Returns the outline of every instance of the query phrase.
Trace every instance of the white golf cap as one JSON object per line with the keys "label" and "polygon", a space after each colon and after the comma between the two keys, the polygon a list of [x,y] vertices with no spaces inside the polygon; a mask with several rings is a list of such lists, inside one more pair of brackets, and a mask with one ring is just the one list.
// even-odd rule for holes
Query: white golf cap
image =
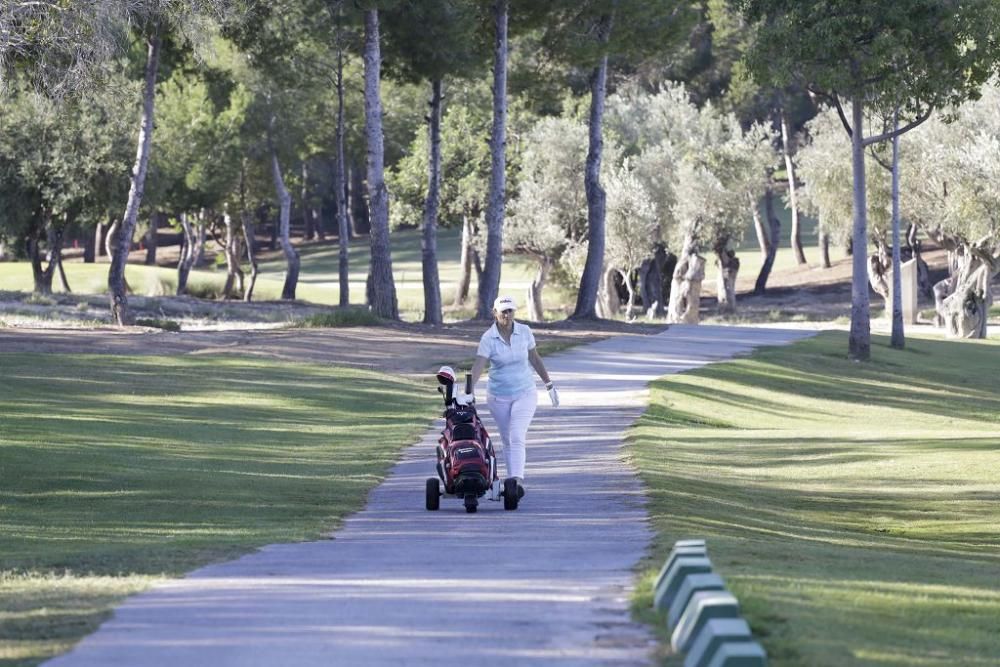
{"label": "white golf cap", "polygon": [[517,305],[513,297],[509,296],[499,296],[494,302],[494,311],[501,312],[508,309],[516,309]]}

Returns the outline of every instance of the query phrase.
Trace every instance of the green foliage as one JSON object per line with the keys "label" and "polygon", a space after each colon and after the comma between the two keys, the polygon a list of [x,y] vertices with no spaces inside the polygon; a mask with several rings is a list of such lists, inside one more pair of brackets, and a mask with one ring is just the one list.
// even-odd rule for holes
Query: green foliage
{"label": "green foliage", "polygon": [[143,326],[165,330],[165,331],[178,332],[181,330],[181,326],[178,322],[171,320],[151,318],[137,318],[134,323],[139,326]]}
{"label": "green foliage", "polygon": [[[829,109],[820,114],[807,125],[810,141],[797,152],[798,178],[803,182],[798,191],[800,207],[802,211],[819,219],[822,231],[828,232],[836,243],[844,243],[851,237],[853,193],[851,150],[849,142],[845,141],[843,126],[835,110]],[[891,231],[891,174],[879,164],[871,154],[866,152],[866,190],[868,197],[868,222],[871,235],[885,239]],[[907,208],[909,201],[908,192],[903,192],[902,205]],[[904,143],[910,142],[908,136]]]}
{"label": "green foliage", "polygon": [[587,147],[587,127],[580,122],[563,118],[542,118],[534,125],[524,138],[524,150],[517,197],[511,202],[509,218],[505,221],[504,240],[504,252],[551,258],[557,257],[567,244],[583,242],[587,233],[587,205],[581,177],[585,166]]}
{"label": "green foliage", "polygon": [[947,116],[939,115],[929,120],[919,132],[907,136],[902,143],[902,174],[904,215],[922,225],[925,229],[938,231],[964,245],[984,239],[1000,248],[1000,120],[996,112],[1000,103],[1000,84],[995,80],[983,88],[981,99],[961,105]]}
{"label": "green foliage", "polygon": [[[908,337],[906,352],[889,349],[887,338],[873,337],[873,362],[862,366],[844,358],[842,333],[826,333],[793,346],[763,349],[746,358],[660,379],[651,386],[651,408],[630,433],[627,454],[641,472],[657,537],[651,560],[639,584],[635,608],[663,634],[663,620],[649,613],[651,580],[675,539],[705,537],[713,565],[740,601],[742,611],[774,664],[793,666],[922,665],[993,664],[1000,658],[994,630],[1000,611],[1000,520],[994,506],[1000,486],[994,472],[1000,465],[995,436],[1000,420],[1000,377],[980,372],[993,365],[999,349],[995,342],[948,342]],[[934,628],[934,632],[914,632],[914,628]]]}
{"label": "green foliage", "polygon": [[299,321],[296,325],[303,328],[332,328],[356,326],[375,326],[381,323],[381,319],[366,307],[347,307],[345,308],[336,308],[330,311],[309,316]]}
{"label": "green foliage", "polygon": [[421,2],[401,2],[379,12],[380,35],[383,41],[382,54],[388,75],[419,83],[456,77],[467,77],[471,74],[484,72],[490,53],[487,40],[480,39],[476,29],[480,16],[478,8],[472,3],[449,0],[421,0]]}
{"label": "green foliage", "polygon": [[[484,79],[476,81],[459,80],[445,86],[445,111],[443,115],[441,131],[442,171],[439,224],[444,227],[462,224],[463,218],[468,217],[478,228],[484,221],[490,169],[490,155],[488,141],[492,120],[490,84]],[[396,167],[387,172],[386,180],[393,198],[390,214],[393,228],[420,225],[428,181],[428,137],[425,131],[417,133]],[[510,198],[516,195],[522,152],[528,148],[527,134],[535,119],[517,99],[512,99],[508,108],[507,189]]]}
{"label": "green foliage", "polygon": [[746,57],[752,75],[762,83],[780,87],[794,80],[818,91],[846,99],[863,99],[866,105],[889,111],[899,105],[907,117],[914,117],[930,108],[956,104],[976,95],[979,87],[989,76],[997,59],[996,35],[1000,26],[1000,5],[990,0],[970,0],[959,3],[944,3],[937,0],[914,0],[904,3],[870,3],[851,0],[735,0],[743,15],[756,26],[757,36]]}
{"label": "green foliage", "polygon": [[127,186],[129,138],[129,108],[122,108],[117,95],[132,88],[120,79],[113,79],[108,89],[96,91],[81,98],[58,104],[31,90],[22,88],[0,97],[0,193],[5,205],[0,206],[0,234],[12,240],[41,230],[49,217],[59,226],[77,222],[87,225],[107,218],[107,212],[124,194],[123,182]]}
{"label": "green foliage", "polygon": [[[194,356],[109,357],[47,354],[0,355],[8,390],[0,394],[0,463],[4,481],[3,530],[0,534],[0,660],[12,659],[31,664],[67,648],[95,628],[126,595],[141,590],[157,578],[177,576],[208,563],[233,558],[267,544],[319,539],[364,505],[368,492],[385,476],[402,449],[426,429],[436,394],[429,388],[371,372],[249,358]],[[357,438],[358,424],[365,424],[366,438]]]}
{"label": "green foliage", "polygon": [[[227,199],[234,199],[238,185],[242,151],[241,134],[251,100],[249,91],[243,86],[230,81],[225,98],[220,97],[219,85],[210,85],[203,73],[178,69],[171,78],[159,85],[157,107],[157,131],[155,135],[149,181],[150,195],[146,205],[152,209],[188,211],[203,208],[220,210]],[[223,77],[217,72],[207,74],[208,78],[217,81]]]}
{"label": "green foliage", "polygon": [[613,135],[619,138],[627,154],[634,156],[635,175],[648,194],[659,222],[661,238],[677,251],[682,247],[684,237],[693,229],[701,252],[730,242],[738,246],[750,214],[750,204],[762,189],[767,170],[775,160],[769,132],[757,124],[744,132],[734,114],[722,112],[710,104],[698,109],[690,100],[684,85],[669,85],[652,95],[637,89],[624,90],[609,99],[607,124]]}

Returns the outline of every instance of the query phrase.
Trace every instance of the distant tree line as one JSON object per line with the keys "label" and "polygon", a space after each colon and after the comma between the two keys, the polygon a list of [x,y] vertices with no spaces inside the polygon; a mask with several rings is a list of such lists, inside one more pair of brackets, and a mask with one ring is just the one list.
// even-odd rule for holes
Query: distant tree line
{"label": "distant tree line", "polygon": [[503,254],[528,255],[538,266],[527,300],[532,318],[543,318],[543,289],[554,280],[576,296],[573,318],[636,316],[638,308],[676,322],[695,322],[708,254],[717,266],[719,309],[733,311],[743,229],[753,228],[764,260],[756,292],[764,292],[780,239],[774,199],[782,196],[793,220],[787,235],[799,264],[808,261],[801,240],[800,211],[820,219],[819,264],[829,266],[830,243],[846,244],[855,257],[850,355],[863,360],[870,355],[868,285],[888,296],[901,252],[919,259],[921,242],[930,240],[952,251],[952,273],[933,289],[940,318],[954,335],[983,335],[1000,248],[989,186],[1000,129],[980,111],[994,95],[1000,9],[990,0],[887,2],[768,0],[554,0],[543,4],[526,0],[97,0],[87,4],[9,1],[0,10],[0,236],[8,251],[30,259],[37,292],[51,291],[68,238],[84,244],[86,260],[110,253],[109,301],[116,322],[130,321],[124,269],[129,252],[140,242],[154,264],[160,230],[171,228],[181,244],[176,292],[182,293],[210,238],[216,241],[227,266],[226,298],[253,297],[260,232],[268,230],[288,265],[281,298],[294,299],[300,270],[292,218],[307,238],[338,237],[341,305],[349,304],[348,245],[365,234],[372,252],[364,301],[382,318],[400,317],[392,270],[391,225],[421,228],[425,323],[440,324],[445,306],[438,273],[437,228],[462,228],[462,272],[454,303],[465,303],[473,274],[477,275],[476,316],[486,318],[499,287]]}

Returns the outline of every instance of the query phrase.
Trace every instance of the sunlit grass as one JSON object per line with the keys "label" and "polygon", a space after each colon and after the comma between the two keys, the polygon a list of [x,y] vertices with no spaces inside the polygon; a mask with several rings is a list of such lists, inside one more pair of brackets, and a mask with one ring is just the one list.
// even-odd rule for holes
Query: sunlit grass
{"label": "sunlit grass", "polygon": [[[392,232],[393,270],[400,310],[404,319],[414,321],[423,318],[423,292],[420,235],[417,230],[407,229]],[[337,305],[339,301],[339,268],[338,247],[335,240],[324,244],[312,243],[300,246],[301,270],[296,291],[297,299],[323,305]],[[455,294],[460,268],[460,230],[442,229],[439,233],[439,272],[444,303],[449,306]],[[125,276],[136,295],[173,294],[177,276],[176,269],[129,264]],[[106,259],[100,263],[65,262],[64,266],[71,289],[78,294],[102,294],[107,292],[107,277],[109,265]],[[350,302],[362,306],[365,301],[365,287],[370,253],[368,239],[364,237],[352,242],[349,259]],[[525,257],[509,256],[504,258],[501,276],[501,290],[523,300],[535,270],[534,262]],[[276,300],[280,298],[285,272],[285,262],[278,252],[273,259],[262,261],[254,295],[257,300]],[[0,290],[30,292],[33,288],[31,267],[28,262],[0,262]],[[225,267],[192,270],[189,279],[192,293],[208,292],[217,294],[225,280]],[[572,305],[561,290],[551,287],[546,290],[547,306],[564,309]],[[473,272],[470,294],[474,305],[478,285]],[[53,289],[60,293],[61,287],[57,278],[53,283]]]}
{"label": "sunlit grass", "polygon": [[361,508],[368,491],[381,480],[401,449],[426,429],[436,395],[431,388],[369,372],[241,358],[29,355],[0,355],[3,378],[0,400],[0,665],[28,665],[61,651],[92,630],[121,598],[164,576],[175,576],[209,562],[229,558],[265,544],[314,539],[333,529],[346,514]]}
{"label": "sunlit grass", "polygon": [[1000,663],[1000,476],[1000,376],[983,370],[996,367],[1000,349],[996,342],[949,342],[908,338],[906,351],[891,351],[885,338],[874,337],[873,361],[863,365],[847,361],[845,335],[832,333],[788,347],[760,351],[751,357],[665,378],[654,383],[651,408],[630,435],[629,451],[647,484],[657,538],[654,556],[643,576],[636,607],[648,619],[650,578],[676,538],[705,537],[714,566],[740,600],[744,613],[776,665],[992,665]]}
{"label": "sunlit grass", "polygon": [[[418,230],[406,229],[392,232],[394,278],[402,319],[419,322],[424,314],[420,235]],[[300,246],[301,270],[296,292],[297,299],[321,305],[339,305],[339,262],[338,247],[335,240],[324,244],[311,243]],[[458,320],[473,316],[478,286],[474,271],[470,288],[470,305],[465,309],[451,310],[459,276],[460,244],[459,229],[441,229],[438,238],[439,275],[447,319]],[[131,264],[127,266],[126,277],[135,294],[143,296],[173,294],[176,284],[176,269]],[[65,262],[65,267],[71,287],[76,294],[104,294],[106,290],[108,266],[106,259],[100,263]],[[526,303],[527,291],[536,270],[534,261],[524,256],[510,255],[504,257],[500,290]],[[349,257],[349,278],[350,300],[353,305],[364,305],[369,253],[368,238],[360,238],[351,243]],[[261,263],[254,298],[263,301],[280,299],[286,265],[279,252]],[[550,281],[542,292],[546,319],[564,319],[575,305],[575,293]],[[31,269],[27,262],[0,262],[0,289],[29,293],[33,288]],[[225,268],[220,266],[192,270],[189,280],[192,294],[218,294],[225,280]],[[742,263],[740,289],[751,286],[763,261],[749,235],[739,254]],[[782,246],[778,251],[773,269],[774,273],[795,269],[797,265],[790,248]],[[716,271],[713,257],[709,255],[704,286],[709,293],[714,291]],[[812,266],[818,265],[818,255],[814,249],[806,248]],[[62,291],[58,281],[52,285],[56,292]]]}

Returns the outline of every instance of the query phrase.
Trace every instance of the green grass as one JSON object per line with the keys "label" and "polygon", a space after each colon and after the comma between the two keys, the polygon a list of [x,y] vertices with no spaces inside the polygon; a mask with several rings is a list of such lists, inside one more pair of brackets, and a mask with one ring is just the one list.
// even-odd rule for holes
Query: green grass
{"label": "green grass", "polygon": [[431,388],[369,372],[255,359],[190,357],[133,357],[0,354],[4,383],[0,401],[0,665],[30,665],[66,649],[96,626],[122,598],[165,576],[175,576],[210,562],[230,558],[266,544],[319,538],[349,513],[362,507],[368,491],[382,479],[400,451],[426,429],[436,395]]}
{"label": "green grass", "polygon": [[[675,539],[705,537],[713,564],[739,599],[744,614],[776,666],[828,666],[1000,665],[1000,375],[982,370],[997,367],[1000,345],[993,341],[959,342],[908,338],[906,351],[890,351],[884,337],[873,337],[873,361],[863,365],[847,361],[845,334],[828,333],[790,347],[761,350],[751,357],[664,378],[653,384],[651,408],[629,435],[628,451],[647,486],[657,539],[635,601],[638,615],[663,626],[649,611],[651,580]],[[680,665],[677,657],[667,657],[666,664]]]}
{"label": "green grass", "polygon": [[[407,321],[420,321],[423,316],[423,293],[420,231],[411,229],[392,231],[393,269],[401,315]],[[339,301],[338,246],[334,240],[323,244],[311,243],[300,246],[301,271],[296,293],[298,299],[322,305],[337,305]],[[443,299],[446,305],[452,303],[459,275],[460,229],[440,229],[438,237],[439,272]],[[136,294],[154,296],[173,293],[176,285],[176,269],[129,264],[125,276]],[[106,262],[94,264],[67,261],[64,265],[70,286],[77,294],[102,294],[106,292],[108,266]],[[352,242],[349,255],[349,285],[351,304],[363,305],[370,252],[367,237]],[[508,292],[523,300],[535,270],[535,262],[525,257],[509,256],[504,258],[500,292]],[[260,272],[255,289],[255,300],[279,300],[283,286],[285,263],[279,252],[272,260],[260,262]],[[0,266],[0,290],[30,292],[33,288],[31,265],[26,262],[2,262]],[[219,293],[225,280],[224,266],[217,269],[206,268],[192,271],[189,278],[189,292],[194,295],[213,295]],[[556,317],[565,317],[564,309],[572,306],[569,296],[551,284],[545,291],[546,307],[557,309]],[[471,305],[468,310],[451,314],[458,320],[474,313]],[[477,285],[474,274],[469,293],[474,303]],[[57,293],[62,290],[57,279],[52,286]]]}

